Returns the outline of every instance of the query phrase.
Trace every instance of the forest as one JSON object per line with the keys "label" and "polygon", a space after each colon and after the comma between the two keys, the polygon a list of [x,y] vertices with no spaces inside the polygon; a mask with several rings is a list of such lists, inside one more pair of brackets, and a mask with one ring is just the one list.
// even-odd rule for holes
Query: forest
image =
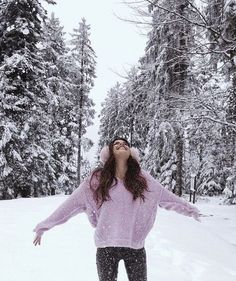
{"label": "forest", "polygon": [[[147,27],[147,39],[145,51],[136,64],[129,69],[122,83],[118,82],[108,91],[99,114],[100,118],[98,152],[114,136],[125,136],[140,153],[141,166],[147,170],[167,188],[180,196],[194,192],[199,196],[204,195],[214,196],[225,194],[225,204],[236,204],[236,0],[189,0],[149,0],[127,2],[137,14],[135,24]],[[84,17],[73,30],[69,42],[65,40],[65,33],[59,19],[54,14],[48,15],[40,0],[2,0],[0,6],[0,199],[47,196],[63,192],[71,193],[90,172],[94,168],[83,154],[96,144],[90,139],[85,137],[87,128],[93,124],[95,112],[95,103],[89,95],[96,82],[96,53],[90,40],[91,28]],[[52,0],[44,0],[51,5],[56,3]]]}

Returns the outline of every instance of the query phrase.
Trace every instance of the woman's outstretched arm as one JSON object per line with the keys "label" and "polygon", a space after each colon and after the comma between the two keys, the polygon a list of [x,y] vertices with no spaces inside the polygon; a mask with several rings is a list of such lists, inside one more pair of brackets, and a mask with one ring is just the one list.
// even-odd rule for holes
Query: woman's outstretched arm
{"label": "woman's outstretched arm", "polygon": [[148,172],[144,170],[142,170],[143,175],[145,176],[149,183],[151,187],[150,188],[155,190],[157,195],[157,201],[159,206],[168,210],[172,210],[184,215],[192,217],[198,221],[200,222],[199,215],[200,217],[200,211],[194,206],[165,188],[160,184],[158,180],[157,180]]}
{"label": "woman's outstretched arm", "polygon": [[200,217],[200,212],[197,208],[186,201],[165,188],[159,184],[161,186],[159,186],[161,190],[160,198],[159,202],[159,206],[168,210],[173,210],[181,214],[192,217],[196,220],[200,222],[199,215]]}
{"label": "woman's outstretched arm", "polygon": [[33,242],[35,246],[38,244],[40,245],[41,241],[41,237],[44,232],[52,228],[57,225],[62,224],[69,220],[69,219],[77,214],[85,211],[86,209],[86,198],[85,189],[87,188],[88,184],[88,179],[85,179],[80,185],[55,211],[47,218],[38,224],[36,226],[33,231],[36,232],[36,235]]}

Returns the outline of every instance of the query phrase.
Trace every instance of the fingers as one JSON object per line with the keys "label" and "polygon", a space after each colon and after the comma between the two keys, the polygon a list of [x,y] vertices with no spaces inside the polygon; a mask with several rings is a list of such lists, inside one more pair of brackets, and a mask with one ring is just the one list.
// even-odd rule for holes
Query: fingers
{"label": "fingers", "polygon": [[200,213],[198,209],[193,209],[190,214],[192,214],[189,216],[192,216],[196,221],[201,222],[200,217]]}
{"label": "fingers", "polygon": [[34,245],[36,246],[38,242],[36,238],[33,242]]}
{"label": "fingers", "polygon": [[200,217],[199,219],[199,215],[194,215],[194,219],[199,222],[201,222]]}
{"label": "fingers", "polygon": [[36,247],[36,245],[41,245],[41,236],[36,236],[33,242],[33,243]]}

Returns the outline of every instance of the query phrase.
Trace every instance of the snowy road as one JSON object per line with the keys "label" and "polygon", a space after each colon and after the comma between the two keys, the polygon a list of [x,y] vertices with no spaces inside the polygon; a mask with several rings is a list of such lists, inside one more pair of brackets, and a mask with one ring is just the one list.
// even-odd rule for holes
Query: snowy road
{"label": "snowy road", "polygon": [[[81,214],[73,218],[64,225],[58,226],[43,235],[42,246],[35,247],[32,242],[34,236],[32,229],[37,223],[48,216],[61,202],[65,200],[66,196],[57,196],[49,198],[29,199],[21,199],[5,201],[0,201],[0,226],[1,230],[0,243],[0,256],[1,272],[0,277],[1,281],[97,281],[95,258],[96,249],[93,240],[93,229],[89,224],[85,215]],[[158,209],[156,222],[146,241],[146,247],[148,263],[148,281],[236,281],[236,206],[229,206],[219,205],[219,198],[213,198],[208,204],[202,200],[196,204],[200,211],[206,216],[202,218],[202,223],[197,222],[191,218],[169,211]],[[120,262],[118,281],[127,281],[123,262]]]}

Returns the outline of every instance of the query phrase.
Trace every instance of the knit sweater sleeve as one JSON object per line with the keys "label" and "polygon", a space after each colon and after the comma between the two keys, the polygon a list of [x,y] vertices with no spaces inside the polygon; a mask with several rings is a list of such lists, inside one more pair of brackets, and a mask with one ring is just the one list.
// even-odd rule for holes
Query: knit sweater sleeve
{"label": "knit sweater sleeve", "polygon": [[187,216],[192,217],[197,220],[200,221],[199,217],[200,213],[198,209],[197,208],[186,201],[165,188],[159,184],[159,188],[161,189],[161,193],[159,202],[159,206],[166,209],[167,210],[172,210],[180,214],[186,215]]}
{"label": "knit sweater sleeve", "polygon": [[168,190],[160,184],[158,180],[151,176],[149,172],[143,171],[144,174],[148,180],[153,189],[156,190],[156,193],[158,197],[157,201],[159,206],[167,210],[172,210],[180,214],[192,217],[198,221],[200,221],[199,217],[200,213],[200,212],[197,208],[175,194]]}
{"label": "knit sweater sleeve", "polygon": [[39,235],[41,235],[46,231],[52,228],[57,225],[62,224],[69,220],[72,217],[78,214],[79,213],[86,211],[86,197],[85,190],[88,184],[88,179],[85,179],[79,186],[50,216],[38,224],[36,226],[33,230],[35,232]]}

